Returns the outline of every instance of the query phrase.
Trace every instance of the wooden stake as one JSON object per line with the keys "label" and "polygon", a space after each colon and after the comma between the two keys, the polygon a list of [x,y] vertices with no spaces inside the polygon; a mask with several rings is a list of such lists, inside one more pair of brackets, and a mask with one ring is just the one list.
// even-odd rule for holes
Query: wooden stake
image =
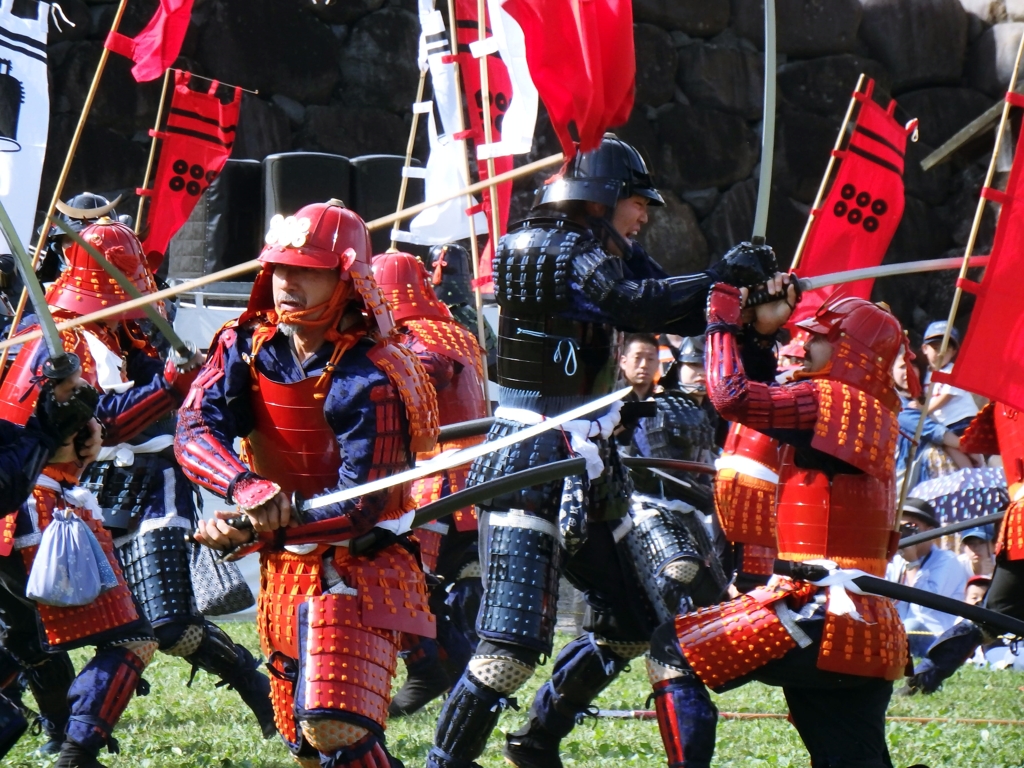
{"label": "wooden stake", "polygon": [[[126,302],[111,306],[93,313],[73,318],[57,323],[57,329],[64,330],[99,321],[145,305],[186,293],[207,285],[257,271],[261,266],[257,258],[226,269]],[[416,215],[426,209],[453,199],[477,193],[491,184],[497,184],[529,175],[564,161],[564,155],[559,153],[496,176],[493,180],[476,183],[438,200],[419,204],[371,221],[367,223],[368,230],[374,231]],[[0,342],[0,350],[5,350],[14,345],[24,343],[41,337],[39,330],[23,333]]]}
{"label": "wooden stake", "polygon": [[[169,67],[164,76],[160,98],[149,155],[141,189],[148,188],[156,154],[157,143],[158,139],[156,135],[159,131],[163,117],[166,100],[168,82],[172,71]],[[147,198],[144,194],[140,196],[134,231],[138,235],[142,230],[142,226],[145,203]]]}
{"label": "wooden stake", "polygon": [[[65,160],[46,214],[33,258],[33,268],[37,265],[44,251],[56,205],[60,199],[89,113],[110,53],[105,46],[102,52],[67,152]],[[27,289],[23,288],[10,327],[8,339],[15,334],[20,323],[28,298]],[[111,33],[116,32],[122,19],[128,0],[120,0],[111,27]],[[4,370],[8,355],[6,346],[0,353],[0,373]],[[43,308],[36,308],[37,311],[44,311]]]}
{"label": "wooden stake", "polygon": [[[1004,97],[1002,115],[996,133],[993,151],[972,224],[949,314],[945,331],[942,338],[938,359],[943,358],[948,349],[949,342],[963,292],[960,284],[966,277],[980,227],[986,204],[984,189],[991,186],[996,170],[996,166],[1005,131],[1008,123],[1011,105],[1008,99]],[[896,524],[899,525],[899,513],[906,499],[909,488],[910,471],[921,437],[929,403],[933,395],[935,382],[932,376],[927,387],[925,398],[908,456],[907,469],[901,487]],[[1021,37],[1008,90],[1011,93],[1015,91],[1021,59],[1024,52],[1024,37]]]}
{"label": "wooden stake", "polygon": [[[790,269],[794,270],[799,266],[810,231],[812,225],[815,219],[815,212],[819,207],[825,195],[828,182],[835,165],[836,160],[835,153],[840,150],[857,101],[854,95],[852,96],[843,120],[832,152],[829,157],[828,163],[797,247],[792,261]],[[860,93],[867,76],[862,72],[857,81],[854,93]]]}

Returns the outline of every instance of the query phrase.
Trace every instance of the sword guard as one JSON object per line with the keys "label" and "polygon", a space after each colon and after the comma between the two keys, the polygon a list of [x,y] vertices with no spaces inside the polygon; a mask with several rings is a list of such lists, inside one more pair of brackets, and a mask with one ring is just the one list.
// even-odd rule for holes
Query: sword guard
{"label": "sword guard", "polygon": [[306,500],[298,491],[294,491],[290,498],[293,516],[297,522],[302,523],[305,521],[305,512],[304,508],[306,504]]}
{"label": "sword guard", "polygon": [[187,373],[195,369],[201,363],[201,358],[198,349],[194,343],[190,341],[185,341],[187,355],[176,349],[171,350],[170,359],[179,374]]}
{"label": "sword guard", "polygon": [[42,373],[48,380],[56,382],[69,378],[81,370],[81,365],[78,356],[73,353],[65,353],[56,357],[51,356],[44,361],[42,368]]}

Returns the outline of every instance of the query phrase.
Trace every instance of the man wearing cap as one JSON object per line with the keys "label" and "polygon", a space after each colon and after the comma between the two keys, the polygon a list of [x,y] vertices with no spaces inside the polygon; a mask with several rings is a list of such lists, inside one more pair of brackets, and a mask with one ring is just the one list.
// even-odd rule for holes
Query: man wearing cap
{"label": "man wearing cap", "polygon": [[[947,429],[960,436],[978,412],[977,406],[972,396],[965,390],[943,383],[937,383],[933,390],[932,398],[927,405],[927,413],[944,425]],[[923,350],[931,371],[938,371],[946,374],[950,374],[959,347],[960,337],[956,328],[949,328],[949,342],[946,352],[940,356],[941,342],[949,326],[946,321],[934,321],[927,327],[923,340]]]}
{"label": "man wearing cap", "polygon": [[995,565],[995,559],[993,549],[993,537],[988,525],[967,530],[960,536],[961,546],[961,552],[958,558],[963,566],[968,579],[974,576],[983,576],[991,578]]}
{"label": "man wearing cap", "polygon": [[[558,765],[557,744],[610,678],[646,650],[653,622],[635,598],[639,587],[617,548],[612,529],[627,512],[631,486],[610,440],[619,420],[617,408],[571,424],[565,433],[552,432],[477,459],[470,478],[477,483],[583,452],[591,456],[586,477],[533,487],[490,500],[480,549],[488,551],[484,599],[477,623],[481,642],[442,710],[427,764],[431,768],[471,768],[515,692],[533,673],[541,657],[552,653],[559,577],[563,574],[586,594],[591,610],[584,642],[574,642],[555,659],[549,698],[534,704],[546,712],[544,740],[535,755],[520,753],[509,759],[520,768]],[[541,188],[534,209],[499,242],[494,258],[495,297],[500,308],[498,359],[499,406],[489,438],[495,439],[608,394],[615,380],[615,331],[691,334],[704,332],[703,306],[711,283],[762,284],[775,272],[774,252],[767,246],[740,245],[704,273],[669,278],[634,240],[648,219],[648,206],[665,204],[636,149],[608,133],[596,150],[575,155],[563,172]]]}
{"label": "man wearing cap", "polygon": [[[227,523],[238,511],[218,511],[216,519],[200,523],[196,538],[214,548],[261,548],[261,582],[257,626],[273,675],[271,692],[277,727],[298,763],[307,768],[393,768],[402,765],[385,750],[384,733],[400,633],[434,637],[424,578],[406,534],[412,517],[406,485],[399,485],[302,512],[291,504],[293,492],[308,498],[387,477],[411,467],[414,453],[432,449],[437,437],[437,403],[430,380],[415,354],[390,335],[393,323],[383,295],[372,276],[370,237],[363,220],[337,200],[302,207],[293,217],[273,217],[246,312],[218,332],[206,361],[180,411],[175,450],[188,477],[240,508],[260,538]],[[349,552],[348,540],[376,529],[378,546],[357,556]],[[243,438],[243,459],[232,449],[235,438]]]}
{"label": "man wearing cap", "polygon": [[[962,565],[952,551],[938,548],[932,540],[902,548],[887,569],[886,579],[962,601],[966,585],[966,576]],[[911,653],[915,656],[923,656],[933,641],[956,622],[956,616],[918,605],[899,601],[897,606],[910,640]],[[932,506],[922,499],[908,498],[903,505],[901,516],[901,533],[911,535],[941,527]]]}

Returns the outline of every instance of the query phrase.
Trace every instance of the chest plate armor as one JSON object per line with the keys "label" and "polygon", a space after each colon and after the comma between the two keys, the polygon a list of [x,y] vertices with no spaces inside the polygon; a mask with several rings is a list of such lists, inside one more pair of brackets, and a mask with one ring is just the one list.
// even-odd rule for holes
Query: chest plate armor
{"label": "chest plate armor", "polygon": [[896,414],[871,395],[844,384],[822,380],[818,383],[819,411],[812,447],[845,461],[862,470],[862,474],[836,474],[831,479],[822,471],[801,469],[793,464],[791,447],[784,449],[777,517],[779,558],[789,560],[830,559],[845,568],[858,568],[877,576],[883,576],[898,534],[894,529],[897,515],[894,460],[897,435]]}
{"label": "chest plate armor", "polygon": [[526,223],[501,239],[493,262],[496,299],[501,309],[499,323],[498,374],[502,405],[527,408],[548,415],[554,415],[610,390],[614,379],[611,350],[612,330],[607,324],[573,319],[575,308],[572,283],[574,251],[587,234],[585,229],[564,221],[553,219]]}
{"label": "chest plate armor", "polygon": [[337,438],[325,419],[323,393],[317,390],[318,377],[311,377],[289,384],[274,382],[258,371],[253,370],[255,384],[250,398],[255,427],[245,440],[246,453],[251,470],[274,481],[288,494],[297,491],[308,498],[338,485],[340,458]]}

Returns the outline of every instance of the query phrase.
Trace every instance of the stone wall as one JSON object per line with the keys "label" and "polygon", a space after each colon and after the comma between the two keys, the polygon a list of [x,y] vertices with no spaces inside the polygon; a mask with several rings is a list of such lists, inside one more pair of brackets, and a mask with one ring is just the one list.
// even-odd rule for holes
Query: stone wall
{"label": "stone wall", "polygon": [[[997,100],[1005,90],[1024,23],[1024,0],[776,0],[779,50],[777,141],[768,237],[785,262],[792,256],[858,73],[865,72],[899,101],[898,119],[921,118],[920,141],[908,147],[907,208],[886,260],[905,261],[954,254],[966,241],[992,141],[991,131],[927,174],[920,170],[919,160]],[[351,154],[404,152],[418,72],[415,61],[418,35],[415,0],[197,0],[179,66],[260,92],[245,96],[234,156],[259,159],[271,153],[299,149]],[[672,273],[700,269],[719,258],[730,245],[750,236],[759,168],[763,75],[763,7],[760,0],[634,0],[638,101],[629,122],[616,130],[645,153],[669,205],[655,213],[644,238],[651,251]],[[135,85],[126,60],[112,55],[66,189],[104,191],[133,188],[141,182],[160,84]],[[51,24],[50,49],[52,123],[41,208],[48,199],[116,7],[113,0],[59,0],[64,13],[76,26]],[[915,330],[948,311],[952,280],[946,275],[885,280],[875,291]],[[158,0],[131,0],[121,31],[136,34],[152,14]],[[533,160],[559,150],[542,114]],[[513,215],[527,208],[536,178],[517,185]],[[978,253],[988,249],[994,221],[990,214],[982,229]],[[425,160],[425,138],[421,135],[416,154]]]}

